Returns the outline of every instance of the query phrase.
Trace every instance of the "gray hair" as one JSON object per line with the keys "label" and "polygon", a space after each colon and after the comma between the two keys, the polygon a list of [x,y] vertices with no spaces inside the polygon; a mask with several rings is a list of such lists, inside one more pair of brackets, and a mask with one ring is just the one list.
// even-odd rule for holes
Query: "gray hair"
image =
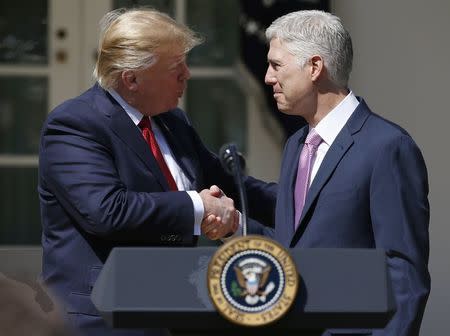
{"label": "gray hair", "polygon": [[331,81],[340,87],[347,87],[352,65],[353,54],[352,43],[350,35],[338,17],[329,13],[317,10],[307,10],[289,13],[275,20],[266,31],[266,37],[269,41],[274,38],[278,38],[285,44],[287,49],[297,58],[300,66],[305,66],[309,59],[315,55],[320,55],[323,59]]}
{"label": "gray hair", "polygon": [[106,14],[100,22],[100,34],[97,60],[93,76],[104,89],[116,89],[121,72],[128,70],[144,69],[156,63],[159,52],[171,50],[174,46],[182,46],[185,53],[189,52],[192,48],[201,43],[202,39],[194,32],[187,27],[178,23],[167,15],[156,10],[148,8],[137,8],[133,9],[117,9]]}

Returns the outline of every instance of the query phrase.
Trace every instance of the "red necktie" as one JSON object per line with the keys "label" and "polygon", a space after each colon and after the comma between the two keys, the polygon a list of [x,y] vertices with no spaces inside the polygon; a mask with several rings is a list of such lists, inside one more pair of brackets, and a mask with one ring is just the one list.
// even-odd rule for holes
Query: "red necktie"
{"label": "red necktie", "polygon": [[157,142],[154,134],[152,130],[150,121],[148,116],[144,116],[138,125],[142,132],[144,138],[148,144],[156,160],[168,183],[171,190],[177,192],[178,188],[174,179],[165,161]]}

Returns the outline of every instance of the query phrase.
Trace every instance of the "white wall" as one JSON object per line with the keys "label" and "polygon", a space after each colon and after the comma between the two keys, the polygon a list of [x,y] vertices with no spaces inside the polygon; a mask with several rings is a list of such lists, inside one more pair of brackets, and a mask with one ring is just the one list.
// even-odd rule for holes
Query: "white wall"
{"label": "white wall", "polygon": [[358,95],[363,96],[374,111],[398,123],[409,131],[420,147],[427,163],[430,186],[429,196],[431,211],[430,234],[431,251],[429,264],[432,280],[432,289],[421,330],[421,336],[447,335],[450,310],[450,234],[448,196],[450,185],[448,175],[450,171],[449,147],[450,121],[449,104],[450,92],[450,1],[444,0],[384,0],[372,1],[350,0],[332,0],[332,11],[342,18],[345,25],[352,35],[354,48],[354,68],[351,81],[351,87]]}

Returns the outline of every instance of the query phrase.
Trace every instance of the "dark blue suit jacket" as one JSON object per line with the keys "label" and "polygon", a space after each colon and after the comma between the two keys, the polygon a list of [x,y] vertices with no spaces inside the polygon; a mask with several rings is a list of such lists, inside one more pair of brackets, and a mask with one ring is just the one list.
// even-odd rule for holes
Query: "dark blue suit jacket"
{"label": "dark blue suit jacket", "polygon": [[[397,305],[397,312],[385,330],[361,331],[352,331],[356,333],[398,336],[417,335],[430,288],[430,279],[427,267],[429,252],[429,240],[428,231],[429,215],[427,170],[420,151],[410,136],[398,126],[372,113],[363,100],[359,105],[329,149],[309,189],[298,229],[294,233],[294,207],[293,194],[299,156],[309,128],[304,127],[292,136],[286,144],[281,171],[276,209],[275,239],[287,247],[312,248],[316,247],[345,248],[381,248],[387,251],[389,269]],[[351,331],[340,331],[351,335]]]}
{"label": "dark blue suit jacket", "polygon": [[[194,246],[193,230],[194,218],[192,202],[186,192],[170,192],[166,181],[139,130],[119,104],[103,89],[96,85],[77,98],[64,102],[49,115],[43,126],[41,138],[39,165],[39,192],[43,230],[42,240],[43,252],[43,280],[62,302],[69,318],[77,328],[98,328],[91,334],[98,335],[120,334],[105,327],[90,299],[91,290],[104,263],[112,248],[118,246]],[[171,148],[178,163],[197,191],[215,184],[220,185],[229,196],[236,199],[232,178],[224,172],[217,157],[206,149],[181,110],[175,109],[155,117]],[[259,219],[269,223],[274,220],[275,194],[274,187],[249,178],[247,182],[251,204],[257,204],[257,199],[266,199],[270,204],[265,206],[266,211],[260,213]],[[141,334],[125,331],[127,335]]]}

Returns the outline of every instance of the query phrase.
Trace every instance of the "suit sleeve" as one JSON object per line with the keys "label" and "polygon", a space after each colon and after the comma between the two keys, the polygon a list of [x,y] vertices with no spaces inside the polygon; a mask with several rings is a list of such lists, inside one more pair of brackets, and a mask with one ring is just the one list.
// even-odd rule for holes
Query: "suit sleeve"
{"label": "suit sleeve", "polygon": [[[130,190],[120,177],[116,168],[115,161],[121,158],[114,157],[106,137],[102,138],[104,126],[89,115],[89,105],[75,101],[70,108],[51,115],[43,128],[40,149],[40,163],[41,175],[47,187],[56,197],[70,217],[86,232],[109,240],[153,242],[159,243],[161,235],[177,235],[183,239],[178,243],[187,243],[192,240],[194,218],[192,201],[186,192],[139,192]],[[79,113],[70,114],[75,108],[88,110],[81,118]]]}
{"label": "suit sleeve", "polygon": [[370,198],[372,221],[376,247],[385,249],[387,254],[388,267],[393,287],[397,308],[395,315],[383,331],[374,331],[374,335],[388,335],[405,336],[418,335],[421,321],[430,289],[430,278],[427,266],[429,254],[429,241],[428,228],[429,222],[428,185],[426,167],[420,150],[408,135],[404,135],[391,142],[380,153],[372,174]]}
{"label": "suit sleeve", "polygon": [[[273,183],[268,183],[249,176],[244,179],[249,211],[248,215],[252,218],[249,222],[249,233],[262,234],[269,236],[273,236],[273,230],[275,218],[275,208],[277,188],[277,184]],[[233,179],[223,168],[217,155],[209,150],[203,143],[195,129],[191,127],[191,133],[195,143],[197,144],[196,151],[199,155],[199,159],[204,176],[204,180],[203,188],[208,188],[213,184],[217,185],[224,191],[226,195],[234,200],[237,208],[241,209],[239,201],[239,195]],[[186,122],[190,125],[189,121],[185,115]]]}

